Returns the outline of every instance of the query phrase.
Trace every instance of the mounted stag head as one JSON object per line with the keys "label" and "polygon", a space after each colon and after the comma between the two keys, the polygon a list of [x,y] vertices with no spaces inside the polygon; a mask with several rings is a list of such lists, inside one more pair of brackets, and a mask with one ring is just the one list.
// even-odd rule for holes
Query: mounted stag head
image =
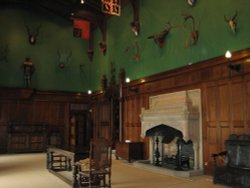
{"label": "mounted stag head", "polygon": [[131,51],[129,47],[128,46],[125,50],[125,54],[126,52],[130,57],[132,54],[132,59],[137,62],[140,60],[140,52],[139,45],[137,41],[135,41],[133,47],[133,49],[131,50],[136,51],[134,52],[136,53],[132,52],[133,54],[130,53],[130,51]]}
{"label": "mounted stag head", "polygon": [[91,62],[93,61],[94,51],[93,47],[94,43],[93,35],[92,30],[90,32],[90,36],[88,40],[88,48],[87,53],[88,57]]}
{"label": "mounted stag head", "polygon": [[107,42],[106,44],[107,38],[106,40],[107,34],[107,22],[106,18],[101,18],[103,19],[99,20],[98,25],[100,29],[102,37],[102,39],[99,43],[100,51],[101,51],[103,55],[105,55],[107,50]]}
{"label": "mounted stag head", "polygon": [[236,20],[237,16],[237,11],[236,11],[233,17],[228,19],[224,14],[224,19],[228,24],[229,25],[231,30],[232,30],[233,33],[236,33],[236,28],[237,24]]}
{"label": "mounted stag head", "polygon": [[99,44],[100,50],[103,54],[104,56],[106,54],[107,46],[106,42],[104,41],[100,41]]}
{"label": "mounted stag head", "polygon": [[58,67],[61,69],[65,68],[66,64],[68,64],[70,61],[70,59],[72,55],[72,51],[71,51],[68,53],[63,53],[58,50],[57,52],[58,56]]}
{"label": "mounted stag head", "polygon": [[132,31],[136,37],[137,36],[138,36],[140,32],[140,28],[139,15],[139,0],[130,0],[131,6],[132,4],[133,12],[133,17],[134,17],[132,22],[130,24]]}
{"label": "mounted stag head", "polygon": [[138,36],[140,32],[140,25],[139,21],[132,21],[130,24],[132,31],[136,37],[137,36]]}
{"label": "mounted stag head", "polygon": [[197,29],[196,28],[195,24],[195,20],[193,16],[189,14],[183,14],[184,18],[184,22],[185,22],[190,19],[192,20],[192,28],[191,35],[192,43],[194,46],[197,42],[199,37],[199,33]]}
{"label": "mounted stag head", "polygon": [[166,36],[168,35],[170,31],[173,27],[169,22],[168,22],[166,26],[166,29],[165,29],[158,34],[149,36],[148,39],[153,39],[156,44],[161,48],[163,48]]}
{"label": "mounted stag head", "polygon": [[35,28],[32,28],[32,29],[27,25],[25,25],[26,27],[27,32],[28,36],[29,43],[32,45],[34,45],[36,43],[38,35],[39,35],[39,31],[41,27],[41,24]]}
{"label": "mounted stag head", "polygon": [[187,0],[188,5],[193,6],[195,5],[196,1],[197,0]]}

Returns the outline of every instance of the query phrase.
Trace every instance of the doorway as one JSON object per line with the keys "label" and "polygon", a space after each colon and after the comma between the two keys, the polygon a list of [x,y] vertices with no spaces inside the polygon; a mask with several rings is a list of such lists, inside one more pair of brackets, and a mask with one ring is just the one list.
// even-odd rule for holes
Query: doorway
{"label": "doorway", "polygon": [[69,138],[69,142],[70,146],[78,147],[79,146],[88,147],[92,136],[92,132],[90,120],[90,115],[88,111],[72,111],[70,112],[69,133],[70,133]]}

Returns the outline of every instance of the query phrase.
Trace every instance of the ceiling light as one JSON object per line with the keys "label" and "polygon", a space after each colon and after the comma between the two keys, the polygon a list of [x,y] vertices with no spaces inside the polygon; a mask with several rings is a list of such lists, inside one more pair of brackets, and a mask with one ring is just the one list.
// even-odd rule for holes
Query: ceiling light
{"label": "ceiling light", "polygon": [[80,3],[83,4],[86,2],[83,0],[81,0]]}

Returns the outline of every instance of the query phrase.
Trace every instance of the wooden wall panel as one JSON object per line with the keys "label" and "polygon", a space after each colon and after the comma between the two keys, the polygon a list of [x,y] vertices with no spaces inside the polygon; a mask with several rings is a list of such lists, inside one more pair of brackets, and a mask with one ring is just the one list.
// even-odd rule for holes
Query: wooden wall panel
{"label": "wooden wall panel", "polygon": [[[218,117],[221,124],[221,126],[230,126],[228,125],[228,121],[230,118],[230,98],[229,87],[227,82],[226,82],[223,81],[218,84],[218,96],[216,98],[217,103],[218,101],[218,106],[216,107],[220,110],[217,111],[219,115],[219,117]],[[224,108],[221,108],[222,107]]]}
{"label": "wooden wall panel", "polygon": [[231,85],[232,103],[232,128],[244,128],[244,126],[245,122],[244,121],[245,117],[244,110],[245,112],[245,107],[244,103],[245,99],[244,91],[244,83],[242,78],[238,78],[240,79],[234,80],[232,81]]}
{"label": "wooden wall panel", "polygon": [[[123,139],[129,139],[133,141],[144,141],[144,156],[148,158],[148,138],[140,139],[140,118],[138,118],[142,107],[148,108],[149,96],[159,95],[160,94],[192,89],[201,89],[202,99],[202,116],[203,138],[204,166],[206,173],[212,173],[212,159],[211,154],[222,151],[225,148],[224,143],[230,134],[235,133],[239,134],[246,133],[250,134],[250,66],[249,62],[250,54],[250,48],[239,52],[234,52],[230,63],[239,63],[244,64],[242,71],[239,73],[232,71],[231,78],[228,66],[228,62],[223,56],[181,68],[156,75],[136,80],[123,86],[124,101],[123,102]],[[133,92],[136,88],[137,92]]]}
{"label": "wooden wall panel", "polygon": [[[66,93],[66,94],[61,92],[55,93],[36,91],[36,94],[32,94],[33,91],[34,90],[18,89],[5,89],[1,88],[0,91],[0,144],[0,153],[5,153],[7,150],[7,127],[10,122],[35,123],[34,124],[44,123],[48,125],[48,136],[54,131],[58,132],[62,135],[62,143],[67,144],[69,139],[68,131],[69,117],[69,104],[72,102],[83,104],[87,103],[85,99],[85,95],[80,101],[78,95]],[[31,93],[33,97],[29,97]],[[74,98],[77,96],[77,99]]]}
{"label": "wooden wall panel", "polygon": [[204,166],[205,170],[209,172],[213,170],[212,169],[211,153],[217,153],[218,143],[217,133],[219,128],[218,113],[218,107],[217,109],[218,104],[217,100],[218,94],[217,84],[213,82],[212,83],[208,83],[202,90],[203,96],[202,100],[203,108],[203,123],[204,121],[203,132],[204,142],[203,147],[207,149],[204,149]]}
{"label": "wooden wall panel", "polygon": [[244,116],[245,114],[246,120],[245,128],[249,133],[250,131],[250,76],[246,76],[245,83],[245,88],[244,86],[246,94],[244,103],[245,105],[245,111]]}
{"label": "wooden wall panel", "polygon": [[124,113],[124,119],[123,123],[124,127],[123,132],[123,136],[122,140],[130,140],[136,142],[143,140],[140,135],[141,135],[141,118],[140,120],[141,109],[147,107],[148,105],[148,96],[146,95],[135,95],[137,94],[130,96],[125,98],[124,102],[123,111],[126,112],[130,112],[128,113]]}

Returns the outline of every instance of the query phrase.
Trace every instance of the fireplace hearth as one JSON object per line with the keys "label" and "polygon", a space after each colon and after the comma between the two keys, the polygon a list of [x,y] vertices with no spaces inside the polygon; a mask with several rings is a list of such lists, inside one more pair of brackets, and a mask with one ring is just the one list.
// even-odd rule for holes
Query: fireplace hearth
{"label": "fireplace hearth", "polygon": [[[154,156],[153,165],[165,167],[178,170],[189,169],[194,168],[192,167],[194,166],[189,164],[193,164],[194,154],[193,149],[193,145],[191,140],[187,141],[183,140],[183,134],[178,130],[166,125],[161,124],[161,125],[156,126],[146,131],[146,136],[152,137],[153,139],[153,154]],[[159,144],[163,145],[160,149]]]}
{"label": "fireplace hearth", "polygon": [[202,144],[201,115],[201,107],[200,90],[191,90],[159,95],[150,97],[149,105],[149,109],[142,109],[141,118],[141,137],[150,137],[149,152],[149,163],[152,165],[163,167],[180,171],[181,170],[196,170],[203,171]]}

